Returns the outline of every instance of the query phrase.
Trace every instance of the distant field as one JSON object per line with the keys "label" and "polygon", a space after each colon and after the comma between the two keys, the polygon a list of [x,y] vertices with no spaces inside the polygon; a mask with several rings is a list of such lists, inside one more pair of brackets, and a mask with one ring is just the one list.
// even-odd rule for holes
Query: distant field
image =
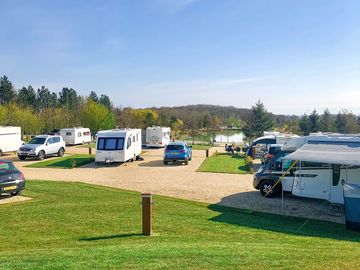
{"label": "distant field", "polygon": [[191,145],[193,150],[204,150],[209,149],[213,146],[208,145],[204,145],[196,144],[193,145],[189,144]]}
{"label": "distant field", "polygon": [[76,146],[79,148],[95,148],[96,146],[96,144],[94,143],[90,143],[92,144],[87,144]]}
{"label": "distant field", "polygon": [[226,173],[240,174],[244,174],[248,173],[248,169],[247,167],[245,158],[241,156],[233,156],[232,157],[230,153],[218,153],[220,154],[215,154],[210,157],[205,159],[197,171],[202,172]]}
{"label": "distant field", "polygon": [[148,237],[141,235],[141,209],[139,205],[139,193],[77,183],[29,181],[23,195],[33,197],[31,201],[0,205],[0,212],[5,218],[0,224],[0,247],[1,269],[176,269],[344,269],[358,269],[360,262],[360,233],[345,230],[344,225],[311,220],[306,223],[305,219],[267,214],[171,198],[163,196],[154,196],[153,217],[154,236]]}
{"label": "distant field", "polygon": [[56,168],[69,169],[77,167],[82,166],[89,163],[94,162],[94,155],[79,154],[75,154],[75,155],[66,156],[59,158],[46,160],[34,163],[26,166],[26,167],[43,168],[50,168],[48,167]]}

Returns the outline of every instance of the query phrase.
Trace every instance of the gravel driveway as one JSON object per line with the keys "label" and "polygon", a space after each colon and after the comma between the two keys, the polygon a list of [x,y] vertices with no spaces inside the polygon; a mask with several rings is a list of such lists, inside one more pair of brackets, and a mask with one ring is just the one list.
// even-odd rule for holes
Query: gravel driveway
{"label": "gravel driveway", "polygon": [[[113,164],[109,167],[94,164],[94,163],[73,169],[27,168],[23,166],[36,161],[15,161],[16,166],[24,173],[27,179],[38,179],[58,181],[73,181],[106,186],[142,192],[147,192],[215,204],[220,203],[224,205],[280,214],[282,213],[281,198],[267,199],[263,198],[258,191],[252,187],[252,175],[209,173],[195,172],[205,158],[205,151],[194,150],[192,160],[188,166],[177,164],[163,165],[162,160],[163,149],[147,151],[143,156],[145,160],[123,164]],[[329,211],[329,204],[322,201],[285,196],[283,214],[314,218],[344,223],[343,214],[337,215]],[[67,153],[87,153],[89,149],[72,147],[67,149]],[[212,148],[211,153],[217,150],[222,151],[223,148]]]}

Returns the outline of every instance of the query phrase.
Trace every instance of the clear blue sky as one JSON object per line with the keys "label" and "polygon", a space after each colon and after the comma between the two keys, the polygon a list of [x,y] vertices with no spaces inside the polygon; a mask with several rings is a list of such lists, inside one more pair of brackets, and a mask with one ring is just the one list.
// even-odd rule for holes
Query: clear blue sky
{"label": "clear blue sky", "polygon": [[7,75],[17,88],[30,84],[36,87],[46,85],[53,91],[58,91],[64,86],[74,87],[80,94],[86,95],[92,90],[109,95],[115,105],[138,107],[195,104],[208,104],[231,105],[238,107],[249,107],[260,98],[273,113],[298,114],[328,107],[334,112],[344,108],[360,114],[360,1],[355,0],[152,0],[74,1],[0,0],[0,75]]}

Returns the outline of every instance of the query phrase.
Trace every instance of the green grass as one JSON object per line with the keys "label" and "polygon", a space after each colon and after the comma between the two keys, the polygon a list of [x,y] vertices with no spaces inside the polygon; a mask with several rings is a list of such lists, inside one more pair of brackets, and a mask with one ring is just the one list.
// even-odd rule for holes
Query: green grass
{"label": "green grass", "polygon": [[248,173],[248,169],[247,167],[245,158],[237,155],[233,156],[229,153],[218,153],[220,154],[215,154],[208,158],[206,158],[200,166],[197,171],[202,172],[226,173],[240,174],[244,174]]}
{"label": "green grass", "polygon": [[95,148],[96,146],[96,144],[95,143],[91,143],[89,144],[85,144],[77,146],[79,148]]}
{"label": "green grass", "polygon": [[177,199],[161,196],[154,196],[153,221],[154,237],[141,236],[141,209],[139,205],[140,197],[138,193],[77,183],[28,181],[24,195],[32,197],[31,201],[0,205],[0,211],[3,218],[0,224],[0,247],[1,269],[274,269],[358,269],[360,261],[360,233],[345,230],[344,225],[311,220],[300,229],[305,219],[279,216]]}
{"label": "green grass", "polygon": [[75,154],[75,155],[66,156],[59,158],[41,161],[25,166],[27,167],[42,168],[46,168],[50,167],[55,168],[69,169],[82,166],[89,163],[94,162],[94,155],[79,154]]}
{"label": "green grass", "polygon": [[210,145],[206,145],[194,144],[196,145],[189,144],[191,145],[193,150],[206,150],[211,148],[211,147]]}

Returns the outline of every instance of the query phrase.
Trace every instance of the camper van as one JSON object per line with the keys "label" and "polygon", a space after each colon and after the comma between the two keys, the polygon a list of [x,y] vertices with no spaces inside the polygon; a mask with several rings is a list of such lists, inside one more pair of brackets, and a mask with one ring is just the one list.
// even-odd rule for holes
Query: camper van
{"label": "camper van", "polygon": [[[283,190],[296,196],[312,198],[323,199],[336,204],[344,204],[342,183],[351,183],[360,184],[360,165],[360,137],[315,135],[298,138],[294,138],[282,147],[282,151],[278,152],[274,158],[258,170],[254,176],[253,186],[260,191],[263,196],[268,197],[274,197]],[[274,187],[275,182],[287,171],[280,185]],[[291,165],[296,159],[298,164],[288,171]],[[349,160],[353,157],[354,160]]]}
{"label": "camper van", "polygon": [[97,133],[96,146],[96,151],[95,162],[100,163],[125,162],[129,161],[133,161],[138,158],[142,151],[141,146],[142,146],[141,139],[141,129],[116,129],[112,130],[100,131]]}
{"label": "camper van", "polygon": [[61,129],[59,133],[60,133],[60,135],[63,139],[65,141],[66,145],[73,145],[86,144],[91,143],[91,133],[89,128],[75,127],[73,128],[69,128]]}
{"label": "camper van", "polygon": [[146,132],[146,146],[149,147],[165,147],[170,141],[170,134],[171,130],[170,127],[164,127],[154,126],[152,127],[147,127]]}
{"label": "camper van", "polygon": [[16,152],[18,149],[23,143],[21,139],[21,128],[19,127],[4,126],[0,126],[0,157],[3,153],[10,152]]}

